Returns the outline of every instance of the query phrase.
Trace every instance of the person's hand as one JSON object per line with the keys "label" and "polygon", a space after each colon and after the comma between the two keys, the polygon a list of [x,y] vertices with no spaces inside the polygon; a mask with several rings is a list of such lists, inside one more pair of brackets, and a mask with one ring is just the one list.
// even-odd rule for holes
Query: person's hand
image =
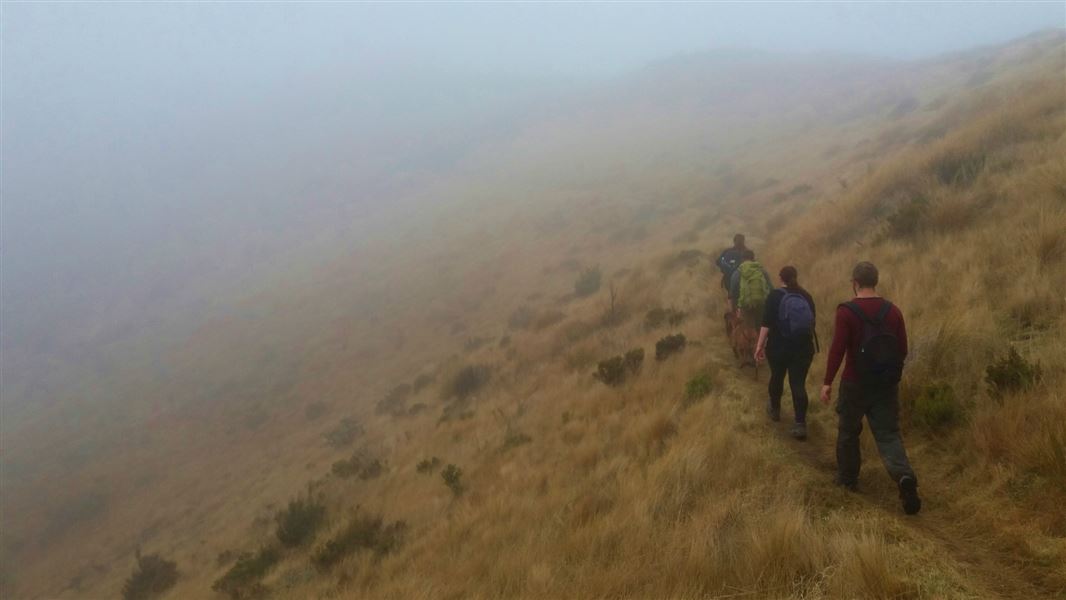
{"label": "person's hand", "polygon": [[766,360],[765,347],[760,347],[756,349],[754,354],[754,358],[757,363],[760,363]]}
{"label": "person's hand", "polygon": [[823,404],[829,406],[831,402],[831,395],[832,389],[831,385],[823,385],[821,389],[820,397]]}

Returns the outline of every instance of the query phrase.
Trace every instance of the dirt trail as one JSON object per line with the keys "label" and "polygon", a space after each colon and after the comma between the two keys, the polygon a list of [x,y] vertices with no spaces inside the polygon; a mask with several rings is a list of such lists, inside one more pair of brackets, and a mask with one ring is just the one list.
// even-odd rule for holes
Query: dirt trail
{"label": "dirt trail", "polygon": [[[914,535],[934,544],[948,554],[979,591],[982,598],[1001,598],[1015,600],[1066,598],[1066,574],[1055,574],[1050,566],[1038,567],[1027,549],[1010,542],[1007,536],[990,528],[977,532],[971,515],[959,508],[957,503],[958,493],[945,482],[926,482],[923,512],[910,518],[902,513],[896,493],[872,480],[886,477],[878,460],[874,459],[865,465],[863,480],[871,483],[852,496],[856,504],[875,508],[890,516]],[[782,420],[778,423],[767,422],[765,435],[773,435],[789,446],[800,459],[815,473],[813,477],[823,477],[828,487],[835,472],[835,429],[828,428],[829,422],[811,426],[807,442],[797,442],[789,435],[790,399],[786,384]],[[760,368],[757,381],[749,367],[737,372],[732,390],[742,398],[749,399],[760,414],[763,410],[769,373],[768,369]],[[736,364],[722,337],[705,341],[725,363]],[[808,381],[812,404],[818,401],[816,395],[817,386]]]}

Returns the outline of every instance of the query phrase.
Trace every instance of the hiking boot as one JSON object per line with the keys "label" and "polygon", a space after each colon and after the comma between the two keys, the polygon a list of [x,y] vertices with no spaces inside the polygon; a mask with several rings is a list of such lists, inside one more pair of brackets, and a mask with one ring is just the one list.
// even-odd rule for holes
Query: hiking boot
{"label": "hiking boot", "polygon": [[900,478],[898,484],[901,502],[904,512],[908,515],[913,515],[918,513],[921,508],[921,500],[917,492],[917,482],[915,477],[907,475]]}
{"label": "hiking boot", "polygon": [[793,438],[797,440],[805,440],[807,437],[807,429],[805,423],[795,423],[792,427],[790,432]]}
{"label": "hiking boot", "polygon": [[774,408],[773,405],[768,403],[767,408],[767,414],[771,421],[778,422],[780,421],[780,408]]}

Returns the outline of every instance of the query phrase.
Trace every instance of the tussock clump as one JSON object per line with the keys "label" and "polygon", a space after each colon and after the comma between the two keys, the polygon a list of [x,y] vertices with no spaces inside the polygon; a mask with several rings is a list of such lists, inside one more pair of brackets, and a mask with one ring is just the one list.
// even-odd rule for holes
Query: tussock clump
{"label": "tussock clump", "polygon": [[667,324],[671,326],[678,326],[685,318],[687,313],[671,308],[656,307],[648,311],[645,316],[644,324],[645,328],[651,330]]}
{"label": "tussock clump", "polygon": [[428,474],[434,472],[439,468],[441,461],[437,456],[421,460],[416,466],[416,471],[420,474]]}
{"label": "tussock clump", "polygon": [[594,377],[609,386],[621,385],[629,375],[635,375],[640,371],[644,358],[644,351],[641,347],[629,350],[625,355],[614,356],[599,363]]}
{"label": "tussock clump", "polygon": [[911,419],[915,424],[928,429],[937,429],[952,424],[961,418],[962,409],[956,398],[953,387],[945,383],[934,383],[926,386],[914,400],[911,412]]}
{"label": "tussock clump", "polygon": [[625,379],[625,369],[624,358],[621,356],[615,356],[602,361],[598,364],[597,371],[594,376],[606,385],[612,386],[621,385]]}
{"label": "tussock clump", "polygon": [[465,487],[461,480],[462,476],[462,470],[453,464],[448,464],[441,472],[441,477],[445,484],[452,492],[454,496],[458,497],[465,491]]}
{"label": "tussock clump", "polygon": [[491,376],[491,369],[485,365],[467,365],[460,369],[443,388],[442,394],[445,399],[452,399],[465,400],[479,391],[489,380]]}
{"label": "tussock clump", "polygon": [[891,215],[887,218],[888,236],[895,238],[903,238],[910,237],[918,233],[926,224],[928,219],[929,203],[924,196],[915,196],[906,201]]}
{"label": "tussock clump", "polygon": [[412,385],[403,383],[392,389],[385,397],[378,401],[375,407],[375,412],[380,415],[386,414],[392,416],[397,417],[405,415],[407,410],[406,402],[412,391]]}
{"label": "tussock clump", "polygon": [[285,547],[296,547],[311,541],[324,521],[326,514],[326,507],[322,504],[309,498],[302,497],[290,501],[287,507],[276,515],[276,537]]}
{"label": "tussock clump", "polygon": [[371,457],[366,451],[360,450],[355,453],[348,459],[334,462],[331,469],[332,473],[338,477],[343,478],[349,478],[353,476],[358,476],[362,481],[373,479],[381,475],[384,471],[384,466],[379,459]]}
{"label": "tussock clump", "polygon": [[346,417],[340,421],[335,428],[323,435],[328,444],[334,447],[343,447],[349,445],[365,431],[358,420],[353,417]]}
{"label": "tussock clump", "polygon": [[1021,356],[1015,348],[1011,347],[1007,356],[1004,357],[986,368],[986,375],[985,379],[990,395],[997,400],[1001,400],[1007,395],[1014,392],[1029,389],[1038,384],[1042,377],[1042,370],[1039,363],[1031,363]]}
{"label": "tussock clump", "polygon": [[685,384],[684,401],[686,405],[690,405],[708,396],[712,390],[712,384],[710,376],[705,373],[695,376]]}
{"label": "tussock clump", "polygon": [[401,544],[406,528],[406,522],[398,521],[385,525],[382,516],[357,515],[337,535],[315,551],[311,558],[311,563],[321,570],[327,570],[346,557],[361,550],[372,551],[377,558],[394,550]]}
{"label": "tussock clump", "polygon": [[664,360],[672,355],[682,351],[686,345],[686,339],[683,334],[667,335],[660,339],[656,344],[656,353],[655,358],[659,361]]}
{"label": "tussock clump", "polygon": [[270,546],[265,546],[255,553],[245,552],[239,555],[234,565],[221,577],[213,583],[212,590],[225,595],[234,600],[241,600],[260,597],[265,594],[266,590],[260,580],[277,564],[281,557],[281,553],[277,548]]}
{"label": "tussock clump", "polygon": [[954,148],[944,152],[931,161],[930,168],[940,183],[947,185],[958,185],[963,186],[971,184],[984,169],[987,157],[983,149]]}
{"label": "tussock clump", "polygon": [[577,297],[584,297],[589,296],[595,293],[600,289],[602,278],[602,272],[598,266],[586,269],[579,275],[574,285],[574,292]]}
{"label": "tussock clump", "polygon": [[175,584],[178,577],[176,563],[165,559],[157,554],[142,555],[139,548],[136,552],[136,565],[133,572],[123,585],[122,592],[123,600],[147,600],[158,597]]}

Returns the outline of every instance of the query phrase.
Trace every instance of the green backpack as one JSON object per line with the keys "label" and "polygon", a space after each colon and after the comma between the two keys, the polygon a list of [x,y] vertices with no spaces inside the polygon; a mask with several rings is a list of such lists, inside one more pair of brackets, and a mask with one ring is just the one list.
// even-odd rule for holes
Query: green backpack
{"label": "green backpack", "polygon": [[762,265],[756,261],[749,261],[740,265],[740,290],[738,303],[741,308],[748,309],[761,308],[765,302],[770,290],[765,277]]}

